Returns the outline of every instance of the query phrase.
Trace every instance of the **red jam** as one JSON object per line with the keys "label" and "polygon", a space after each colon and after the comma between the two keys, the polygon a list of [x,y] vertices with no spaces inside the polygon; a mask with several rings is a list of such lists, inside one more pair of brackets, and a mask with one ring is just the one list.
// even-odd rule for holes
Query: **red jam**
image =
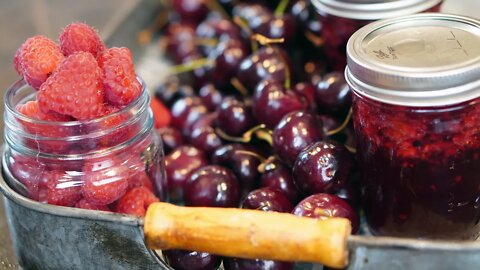
{"label": "red jam", "polygon": [[357,137],[357,151],[363,174],[363,204],[368,223],[373,234],[410,237],[450,239],[476,239],[480,231],[480,183],[479,179],[480,163],[480,99],[453,106],[422,108],[418,107],[406,107],[381,103],[353,94],[354,125]]}

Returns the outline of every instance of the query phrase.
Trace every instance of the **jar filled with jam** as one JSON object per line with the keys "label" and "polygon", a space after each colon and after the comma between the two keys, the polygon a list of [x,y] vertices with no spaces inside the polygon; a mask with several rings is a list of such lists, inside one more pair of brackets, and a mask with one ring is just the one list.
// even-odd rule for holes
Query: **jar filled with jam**
{"label": "jar filled with jam", "polygon": [[346,65],[346,45],[351,35],[356,31],[367,24],[378,20],[391,18],[424,12],[439,12],[442,0],[312,0],[320,16],[320,21],[322,24],[322,28],[321,32],[324,43],[325,54],[330,67],[336,70],[343,71]]}
{"label": "jar filled with jam", "polygon": [[480,22],[470,18],[436,13],[426,13],[379,21],[365,26],[353,35],[347,45],[348,64],[345,75],[353,93],[353,115],[355,132],[357,137],[357,151],[363,178],[363,205],[368,224],[373,234],[405,237],[447,239],[476,239],[480,232]]}

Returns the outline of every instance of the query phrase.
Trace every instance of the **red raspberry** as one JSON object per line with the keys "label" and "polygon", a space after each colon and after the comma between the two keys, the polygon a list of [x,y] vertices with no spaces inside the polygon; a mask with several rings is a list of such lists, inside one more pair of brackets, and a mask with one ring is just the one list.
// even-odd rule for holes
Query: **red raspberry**
{"label": "red raspberry", "polygon": [[80,52],[68,56],[58,67],[55,73],[47,79],[47,81],[41,86],[37,96],[40,108],[44,112],[53,111],[62,114],[71,116],[79,120],[85,120],[97,118],[104,111],[104,89],[101,80],[102,76],[102,72],[93,56],[89,53],[84,52]]}
{"label": "red raspberry", "polygon": [[36,89],[39,89],[41,85],[55,70],[64,57],[58,45],[53,41],[43,36],[35,36],[26,40],[15,55],[14,61],[15,67],[24,78],[29,85]]}
{"label": "red raspberry", "polygon": [[131,53],[129,49],[124,47],[120,48],[113,47],[101,52],[97,58],[99,66],[103,69],[103,81],[105,89],[105,97],[107,102],[113,105],[127,105],[138,97],[142,91],[142,87],[136,77]]}
{"label": "red raspberry", "polygon": [[80,23],[76,22],[69,25],[64,29],[59,38],[60,46],[63,53],[67,56],[72,54],[76,52],[89,52],[95,56],[101,51],[105,49],[105,46],[102,41],[96,30],[88,25],[84,23]]}
{"label": "red raspberry", "polygon": [[106,211],[111,212],[111,211],[107,205],[99,205],[93,204],[84,199],[82,199],[76,203],[75,206],[75,207],[85,209],[95,210]]}
{"label": "red raspberry", "polygon": [[20,183],[24,184],[27,190],[28,197],[34,200],[39,200],[39,187],[43,178],[41,177],[44,170],[45,170],[45,166],[41,163],[22,155],[12,153],[12,154],[9,158],[9,168],[12,174]]}
{"label": "red raspberry", "polygon": [[14,66],[15,69],[18,74],[23,77],[23,69],[21,65],[21,63],[20,56],[21,58],[22,45],[16,52],[14,56],[13,62]]}
{"label": "red raspberry", "polygon": [[154,203],[159,201],[157,197],[149,190],[145,187],[137,187],[130,190],[117,202],[116,206],[115,211],[119,213],[123,213],[143,217],[145,216],[146,210],[150,204]]}
{"label": "red raspberry", "polygon": [[51,171],[45,171],[42,176],[43,180],[42,181],[46,183],[46,191],[45,198],[39,198],[40,200],[49,204],[64,206],[74,206],[81,198],[82,182],[75,176],[70,175],[68,172],[61,170],[53,170]]}
{"label": "red raspberry", "polygon": [[129,174],[128,167],[117,159],[110,158],[106,158],[101,160],[93,162],[89,162],[84,165],[83,176],[84,184],[82,192],[85,199],[89,202],[95,204],[106,205],[115,201],[124,195],[128,187],[128,180]]}
{"label": "red raspberry", "polygon": [[107,105],[102,115],[106,117],[99,120],[97,124],[92,128],[92,132],[94,130],[100,131],[101,130],[107,133],[103,136],[98,138],[97,142],[97,146],[110,147],[124,142],[133,136],[132,132],[133,133],[139,131],[138,129],[132,128],[132,125],[123,125],[128,119],[128,115],[120,113],[115,115],[110,115],[120,110],[118,108],[110,105]]}
{"label": "red raspberry", "polygon": [[154,126],[156,129],[165,127],[169,126],[169,125],[171,121],[171,114],[167,107],[160,101],[156,98],[152,98],[151,100],[150,107],[153,113],[154,122]]}
{"label": "red raspberry", "polygon": [[141,171],[139,172],[134,174],[130,176],[128,181],[129,183],[129,187],[127,188],[132,189],[138,187],[144,187],[153,192],[153,186],[152,182],[149,177],[145,171]]}

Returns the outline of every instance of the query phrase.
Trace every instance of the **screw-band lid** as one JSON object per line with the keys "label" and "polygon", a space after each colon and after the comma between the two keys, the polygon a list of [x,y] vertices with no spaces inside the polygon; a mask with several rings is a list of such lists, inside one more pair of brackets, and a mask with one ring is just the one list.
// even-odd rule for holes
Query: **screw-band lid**
{"label": "screw-band lid", "polygon": [[340,17],[362,20],[377,20],[398,17],[423,12],[428,10],[444,0],[311,0],[312,3],[320,13],[326,13]]}
{"label": "screw-band lid", "polygon": [[353,90],[359,94],[382,102],[401,105],[416,106],[434,106],[449,105],[468,101],[480,96],[480,21],[471,18],[453,15],[434,13],[414,15],[374,22],[362,28],[352,35],[347,45],[347,61],[346,78]]}

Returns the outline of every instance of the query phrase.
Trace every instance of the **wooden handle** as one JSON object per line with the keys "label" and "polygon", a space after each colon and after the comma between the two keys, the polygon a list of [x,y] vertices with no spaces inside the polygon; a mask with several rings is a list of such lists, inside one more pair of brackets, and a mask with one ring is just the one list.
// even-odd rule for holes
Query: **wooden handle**
{"label": "wooden handle", "polygon": [[347,244],[347,238],[351,231],[351,226],[348,219],[334,218],[323,220],[299,217],[287,213],[265,212],[261,211],[232,208],[182,207],[165,203],[153,203],[149,208],[146,214],[144,227],[145,239],[148,247],[152,249],[182,249],[206,252],[226,256],[246,258],[257,258],[287,261],[299,261],[320,263],[331,267],[342,268],[347,264],[348,255]]}

